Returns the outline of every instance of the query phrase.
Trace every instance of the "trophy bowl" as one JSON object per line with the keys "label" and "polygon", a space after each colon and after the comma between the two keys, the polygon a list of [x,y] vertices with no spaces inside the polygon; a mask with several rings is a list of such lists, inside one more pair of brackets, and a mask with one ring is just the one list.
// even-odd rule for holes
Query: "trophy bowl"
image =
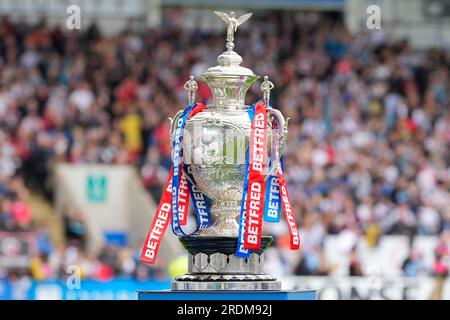
{"label": "trophy bowl", "polygon": [[[211,212],[213,220],[213,225],[202,231],[201,236],[214,236],[237,237],[239,229],[238,219],[241,207],[245,169],[245,157],[248,147],[251,125],[247,111],[248,107],[244,106],[224,112],[219,112],[217,106],[208,106],[207,110],[187,122],[184,135],[192,138],[183,140],[183,146],[185,163],[191,166],[189,174],[193,177],[197,186],[206,196],[212,200]],[[272,129],[268,128],[269,136],[272,137]]]}

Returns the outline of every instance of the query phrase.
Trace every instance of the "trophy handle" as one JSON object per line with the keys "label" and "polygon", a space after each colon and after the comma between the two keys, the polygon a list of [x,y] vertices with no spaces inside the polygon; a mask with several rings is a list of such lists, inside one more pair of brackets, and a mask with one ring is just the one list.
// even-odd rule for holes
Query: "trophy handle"
{"label": "trophy handle", "polygon": [[[169,117],[170,127],[170,140],[172,141],[174,133],[176,129],[176,124],[178,121],[184,110],[180,110],[175,114],[174,118]],[[194,181],[193,181],[188,173],[183,166],[181,169],[184,174],[186,178],[191,184],[196,185]]]}
{"label": "trophy handle", "polygon": [[[278,124],[281,129],[281,133],[279,137],[277,138],[279,139],[278,144],[278,157],[275,162],[276,163],[272,163],[269,173],[266,178],[267,180],[267,178],[275,173],[279,161],[280,161],[286,142],[287,138],[288,126],[289,118],[285,119],[281,112],[278,110],[270,106],[266,108],[269,115],[270,116],[274,116],[277,120]],[[277,133],[274,129],[272,134],[276,135]]]}
{"label": "trophy handle", "polygon": [[182,114],[184,110],[179,110],[176,114],[174,118],[169,117],[170,125],[170,138],[171,142],[173,138],[173,135],[176,129],[176,125],[178,121],[178,120]]}

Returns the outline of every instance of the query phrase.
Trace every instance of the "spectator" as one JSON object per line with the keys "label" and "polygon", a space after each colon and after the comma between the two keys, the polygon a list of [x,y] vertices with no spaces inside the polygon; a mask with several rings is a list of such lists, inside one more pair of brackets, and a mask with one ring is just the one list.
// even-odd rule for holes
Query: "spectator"
{"label": "spectator", "polygon": [[423,256],[420,251],[416,250],[411,250],[410,254],[408,256],[405,260],[402,265],[402,268],[404,276],[409,277],[417,277],[423,274],[423,271],[425,271],[425,267],[423,259]]}
{"label": "spectator", "polygon": [[64,216],[65,232],[66,237],[69,243],[75,242],[73,243],[78,243],[81,248],[85,248],[86,240],[86,227],[84,221],[83,214],[77,210],[73,210]]}
{"label": "spectator", "polygon": [[351,276],[363,276],[363,272],[361,262],[358,255],[357,250],[356,248],[353,248],[350,255],[349,274]]}
{"label": "spectator", "polygon": [[435,278],[435,285],[431,294],[430,299],[435,300],[440,300],[442,299],[445,282],[448,276],[449,270],[449,249],[448,244],[450,240],[450,231],[446,231],[441,234],[439,243],[435,250],[435,260],[433,268],[433,274]]}

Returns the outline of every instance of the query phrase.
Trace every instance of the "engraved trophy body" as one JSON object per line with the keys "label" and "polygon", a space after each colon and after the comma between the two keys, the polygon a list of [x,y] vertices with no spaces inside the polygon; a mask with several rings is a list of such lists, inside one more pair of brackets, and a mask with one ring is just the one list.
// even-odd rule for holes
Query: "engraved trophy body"
{"label": "engraved trophy body", "polygon": [[[249,144],[251,125],[245,100],[246,93],[250,87],[259,77],[249,69],[241,66],[242,58],[234,50],[234,33],[239,25],[246,21],[252,14],[247,14],[237,18],[233,12],[229,15],[219,12],[214,12],[227,23],[227,50],[217,58],[218,65],[210,68],[202,75],[202,79],[211,89],[213,98],[207,109],[187,121],[184,129],[183,150],[184,163],[190,168],[190,175],[199,189],[212,201],[211,205],[212,225],[195,236],[180,237],[180,240],[188,252],[188,273],[177,277],[172,285],[172,290],[280,290],[282,284],[272,277],[264,273],[263,266],[264,257],[263,252],[272,241],[272,237],[262,237],[261,250],[252,252],[249,258],[240,258],[234,255],[239,231],[238,221],[240,213],[244,181],[246,154]],[[268,106],[268,116],[276,118],[281,129],[281,135],[276,137],[281,155],[287,134],[287,123],[279,111]],[[194,103],[197,86],[192,76],[185,86],[189,93],[189,104]],[[273,84],[265,77],[262,87],[265,104],[269,105],[269,97]],[[275,132],[268,121],[267,125],[268,155],[272,149],[271,142]],[[177,113],[172,124],[176,123],[181,113]],[[269,170],[275,170],[273,163]],[[172,134],[175,129],[172,125]]]}

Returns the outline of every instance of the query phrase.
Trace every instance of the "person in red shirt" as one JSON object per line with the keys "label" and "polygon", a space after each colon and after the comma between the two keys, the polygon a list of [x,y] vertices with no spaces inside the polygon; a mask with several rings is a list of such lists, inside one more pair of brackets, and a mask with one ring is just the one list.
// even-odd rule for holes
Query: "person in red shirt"
{"label": "person in red shirt", "polygon": [[431,294],[430,299],[435,300],[441,300],[443,295],[444,288],[445,282],[448,276],[449,270],[449,266],[450,250],[448,245],[450,240],[450,231],[446,230],[441,234],[439,243],[435,250],[435,260],[433,268],[433,274],[435,278],[435,285]]}
{"label": "person in red shirt", "polygon": [[16,225],[22,230],[27,230],[30,228],[31,222],[31,210],[28,204],[24,202],[20,201],[14,201],[11,207],[12,216]]}

